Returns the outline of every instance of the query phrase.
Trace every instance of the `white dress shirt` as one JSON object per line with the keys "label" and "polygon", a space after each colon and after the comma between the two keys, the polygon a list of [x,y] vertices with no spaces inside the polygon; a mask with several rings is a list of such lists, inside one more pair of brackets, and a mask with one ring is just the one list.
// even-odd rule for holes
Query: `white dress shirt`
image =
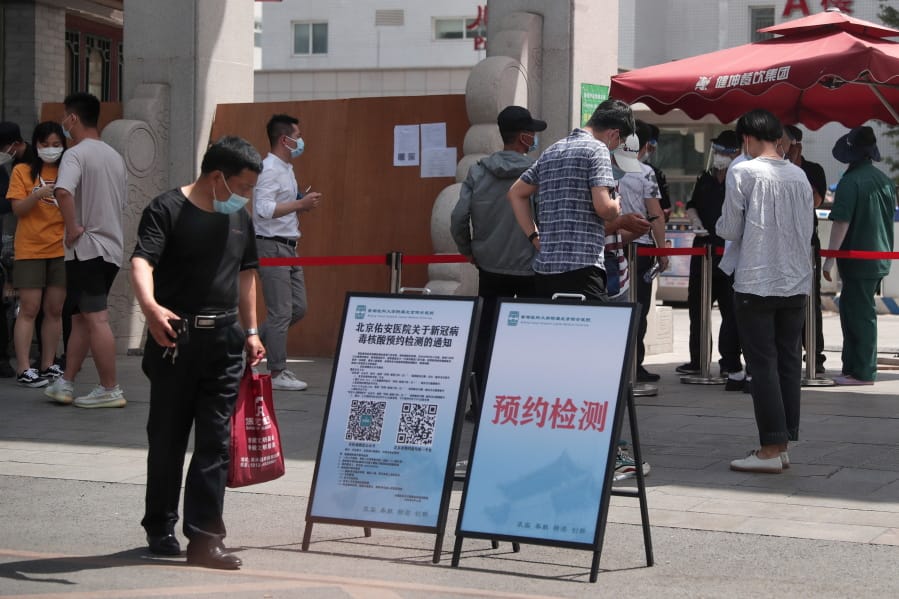
{"label": "white dress shirt", "polygon": [[274,211],[278,203],[296,200],[298,188],[292,165],[270,152],[263,161],[263,169],[258,178],[254,193],[253,208],[253,219],[256,234],[265,237],[282,237],[288,239],[296,239],[300,237],[297,215],[294,211],[277,218],[273,218]]}

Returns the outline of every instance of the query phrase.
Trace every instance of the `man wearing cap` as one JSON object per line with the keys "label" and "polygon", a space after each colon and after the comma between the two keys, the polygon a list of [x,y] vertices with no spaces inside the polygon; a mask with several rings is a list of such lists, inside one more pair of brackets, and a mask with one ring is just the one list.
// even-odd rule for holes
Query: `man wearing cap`
{"label": "man wearing cap", "polygon": [[12,168],[18,163],[32,161],[32,150],[22,137],[20,129],[16,123],[5,121],[0,123],[0,243],[0,259],[3,265],[3,272],[0,272],[0,378],[9,378],[15,376],[15,370],[10,366],[8,353],[9,339],[9,329],[5,299],[2,294],[4,285],[11,282],[10,278],[13,261],[13,239],[18,221],[12,213],[11,203],[6,199]]}
{"label": "man wearing cap", "polygon": [[[802,154],[803,131],[794,125],[785,125],[784,130],[785,135],[783,147],[785,158],[803,170],[813,190],[814,207],[818,208],[823,202],[827,189],[827,185],[825,171],[820,164],[807,160]],[[815,358],[815,371],[820,374],[825,372],[824,361],[825,361],[824,350],[823,327],[820,297],[821,260],[820,255],[821,246],[818,234],[818,217],[814,213],[814,225],[811,243],[813,249],[814,285],[812,297],[816,319],[816,334],[815,347],[812,353]],[[806,360],[810,351],[806,346]],[[805,345],[805,329],[803,335],[803,345]]]}
{"label": "man wearing cap", "polygon": [[[633,240],[638,246],[647,247],[664,246],[665,232],[665,222],[664,215],[660,202],[661,197],[653,169],[648,165],[642,163],[641,158],[645,156],[651,130],[645,122],[636,120],[636,133],[629,136],[613,153],[613,158],[617,164],[625,173],[619,182],[618,189],[621,196],[621,214],[638,214],[651,222],[651,231]],[[640,382],[653,382],[659,380],[660,375],[648,372],[642,365],[645,355],[644,339],[647,326],[647,317],[650,306],[652,293],[652,278],[648,282],[645,277],[655,263],[655,258],[648,256],[636,256],[636,272],[632,283],[636,285],[636,298],[641,307],[637,338],[637,368],[636,379]],[[668,267],[668,258],[663,256],[658,258],[662,272]],[[628,251],[633,246],[627,245]]]}
{"label": "man wearing cap", "polygon": [[660,133],[659,127],[651,123],[646,123],[650,130],[650,134],[649,138],[642,148],[644,152],[641,156],[640,160],[651,167],[654,173],[659,188],[660,196],[660,204],[665,217],[666,223],[669,219],[672,208],[670,197],[670,190],[665,173],[654,163],[650,162],[650,158],[654,156],[658,148]]}
{"label": "man wearing cap", "polygon": [[484,299],[477,341],[474,369],[483,385],[490,331],[496,310],[496,298],[501,297],[534,297],[534,272],[531,264],[537,251],[519,226],[506,196],[512,184],[534,161],[526,155],[538,147],[538,132],[546,130],[546,122],[534,119],[527,109],[519,106],[508,106],[499,113],[497,122],[504,149],[494,153],[473,165],[461,187],[459,200],[451,215],[451,233],[460,253],[468,257],[479,270],[479,295]]}
{"label": "man wearing cap", "polygon": [[[893,181],[873,165],[873,161],[880,161],[881,157],[872,127],[864,126],[854,128],[835,142],[832,152],[834,159],[849,166],[837,186],[830,218],[833,222],[829,246],[829,250],[851,250],[888,252],[893,250],[893,219],[897,201]],[[842,375],[833,379],[838,385],[872,385],[876,377],[877,321],[873,298],[882,280],[890,271],[890,260],[839,259],[837,263],[842,281],[839,309],[843,336]],[[830,282],[834,258],[826,258],[823,267],[823,276]]]}
{"label": "man wearing cap", "polygon": [[[741,153],[742,144],[733,130],[725,130],[712,140],[712,166],[697,178],[691,197],[686,206],[686,213],[692,225],[694,236],[693,247],[705,247],[709,245],[716,249],[724,247],[725,242],[716,232],[716,224],[721,214],[725,196],[726,175],[733,162]],[[713,250],[712,261],[711,303],[717,301],[722,319],[718,337],[719,364],[722,371],[728,373],[730,390],[739,390],[743,388],[742,366],[738,332],[733,313],[733,279],[718,268],[722,258]],[[688,285],[688,305],[690,321],[689,347],[690,361],[676,368],[677,372],[684,374],[695,374],[700,372],[701,323],[704,316],[701,311],[702,277],[702,257],[692,256],[690,264],[690,275]]]}
{"label": "man wearing cap", "polygon": [[[608,222],[643,235],[649,228],[649,222],[635,214],[620,217],[620,202],[612,197],[611,191],[616,186],[609,152],[635,130],[631,107],[620,100],[609,99],[599,105],[584,128],[576,128],[566,137],[551,145],[512,186],[508,194],[517,222],[538,253],[534,263],[537,296],[550,297],[555,293],[579,293],[589,299],[603,301],[607,300],[604,258],[605,226]],[[530,199],[537,194],[537,216],[536,223]]]}

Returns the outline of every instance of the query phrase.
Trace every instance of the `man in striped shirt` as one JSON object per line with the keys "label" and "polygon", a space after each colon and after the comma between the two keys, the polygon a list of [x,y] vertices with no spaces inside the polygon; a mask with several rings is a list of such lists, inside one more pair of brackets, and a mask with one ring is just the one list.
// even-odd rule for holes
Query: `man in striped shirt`
{"label": "man in striped shirt", "polygon": [[[604,264],[604,244],[607,225],[642,234],[649,230],[649,223],[639,214],[620,215],[620,204],[609,191],[617,185],[613,177],[610,153],[636,128],[630,106],[621,101],[610,99],[600,104],[584,128],[576,128],[566,137],[550,146],[538,159],[511,187],[508,196],[518,223],[538,251],[534,264],[536,291],[539,297],[550,297],[555,293],[577,293],[594,300],[606,301],[606,276]],[[537,227],[529,200],[532,195],[537,195]]]}

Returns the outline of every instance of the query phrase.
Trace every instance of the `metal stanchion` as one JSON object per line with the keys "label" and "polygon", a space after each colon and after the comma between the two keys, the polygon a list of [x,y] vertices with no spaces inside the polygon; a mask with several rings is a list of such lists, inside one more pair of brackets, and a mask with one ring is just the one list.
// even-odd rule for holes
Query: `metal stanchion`
{"label": "metal stanchion", "polygon": [[686,375],[681,377],[681,382],[687,384],[693,384],[714,385],[726,383],[726,377],[712,377],[710,372],[711,368],[711,289],[713,260],[712,255],[714,248],[712,244],[706,244],[705,253],[702,257],[701,290],[701,304],[700,309],[702,318],[701,325],[700,354],[700,373],[696,375]]}
{"label": "metal stanchion", "polygon": [[391,252],[387,254],[387,263],[390,269],[389,289],[389,293],[394,294],[399,294],[402,283],[402,252]]}
{"label": "metal stanchion", "polygon": [[[639,275],[637,271],[637,244],[632,242],[629,247],[628,258],[628,276],[630,282],[628,292],[629,301],[633,303],[637,303],[637,281]],[[631,365],[631,379],[633,395],[638,397],[647,396],[656,396],[658,393],[658,386],[648,383],[637,382],[636,377],[637,366],[636,349]]]}
{"label": "metal stanchion", "polygon": [[817,335],[816,324],[817,320],[816,307],[820,297],[815,297],[814,291],[808,298],[805,319],[805,334],[806,360],[805,375],[801,380],[801,386],[831,386],[835,385],[834,380],[824,377],[817,377],[815,372],[816,366],[817,351],[816,340]]}

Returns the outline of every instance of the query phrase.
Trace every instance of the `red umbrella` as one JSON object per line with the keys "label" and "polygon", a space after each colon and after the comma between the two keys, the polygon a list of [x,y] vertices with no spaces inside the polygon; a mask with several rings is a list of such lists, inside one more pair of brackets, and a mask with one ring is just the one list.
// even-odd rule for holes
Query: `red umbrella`
{"label": "red umbrella", "polygon": [[612,77],[610,96],[632,103],[641,102],[660,115],[676,108],[682,110],[694,120],[711,113],[722,122],[731,122],[747,111],[756,108],[767,108],[786,123],[801,123],[811,129],[817,129],[832,120],[852,128],[874,118],[893,125],[899,124],[899,43],[884,39],[899,35],[899,31],[848,16],[838,11],[828,11],[759,30],[780,37],[626,72]]}

